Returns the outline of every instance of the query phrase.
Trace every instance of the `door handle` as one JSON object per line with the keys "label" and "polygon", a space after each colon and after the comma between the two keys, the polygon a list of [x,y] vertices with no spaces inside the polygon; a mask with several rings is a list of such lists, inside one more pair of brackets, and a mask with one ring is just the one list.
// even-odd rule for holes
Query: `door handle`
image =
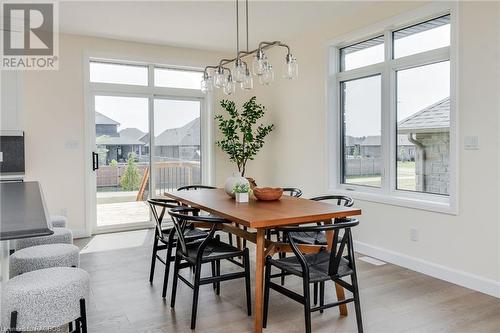
{"label": "door handle", "polygon": [[92,152],[92,166],[94,172],[96,170],[99,169],[98,153]]}

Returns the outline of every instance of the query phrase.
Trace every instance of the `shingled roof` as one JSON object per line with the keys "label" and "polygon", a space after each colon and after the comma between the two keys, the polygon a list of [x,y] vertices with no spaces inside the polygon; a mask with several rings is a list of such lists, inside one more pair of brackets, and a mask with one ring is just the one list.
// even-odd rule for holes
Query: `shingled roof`
{"label": "shingled roof", "polygon": [[102,125],[120,125],[120,123],[96,111],[95,112],[95,124]]}
{"label": "shingled roof", "polygon": [[407,133],[425,133],[449,131],[450,125],[450,98],[448,97],[440,101],[431,105],[403,120],[398,123],[398,134]]}

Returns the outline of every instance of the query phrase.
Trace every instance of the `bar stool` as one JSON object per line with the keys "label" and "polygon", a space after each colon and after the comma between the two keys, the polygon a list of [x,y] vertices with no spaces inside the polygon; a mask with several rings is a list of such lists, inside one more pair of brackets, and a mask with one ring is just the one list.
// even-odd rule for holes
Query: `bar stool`
{"label": "bar stool", "polygon": [[51,215],[50,218],[52,226],[53,227],[65,228],[67,225],[67,219],[65,216],[59,215]]}
{"label": "bar stool", "polygon": [[46,245],[41,245],[25,248],[15,252],[10,257],[10,277],[12,278],[18,275],[41,269],[53,267],[79,267],[79,249],[77,246],[70,244],[48,244]]}
{"label": "bar stool", "polygon": [[15,246],[16,250],[24,249],[25,248],[39,245],[52,244],[58,244],[62,243],[67,244],[73,244],[73,238],[72,231],[67,228],[53,228],[54,233],[51,235],[39,237],[35,237],[15,240],[17,241]]}
{"label": "bar stool", "polygon": [[2,289],[1,310],[1,322],[3,328],[10,328],[9,332],[30,331],[50,330],[70,323],[70,330],[73,326],[71,323],[75,322],[75,332],[87,332],[86,307],[89,297],[89,274],[82,269],[65,267],[55,267],[34,271],[19,275],[6,282]]}

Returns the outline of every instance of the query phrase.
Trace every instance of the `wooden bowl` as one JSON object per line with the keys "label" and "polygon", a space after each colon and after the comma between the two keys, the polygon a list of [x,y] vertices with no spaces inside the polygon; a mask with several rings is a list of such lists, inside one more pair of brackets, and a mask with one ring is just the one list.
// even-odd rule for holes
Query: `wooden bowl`
{"label": "wooden bowl", "polygon": [[283,193],[283,189],[281,188],[273,188],[267,187],[261,188],[257,187],[253,189],[253,193],[255,197],[259,200],[266,201],[270,201],[279,200],[281,197]]}

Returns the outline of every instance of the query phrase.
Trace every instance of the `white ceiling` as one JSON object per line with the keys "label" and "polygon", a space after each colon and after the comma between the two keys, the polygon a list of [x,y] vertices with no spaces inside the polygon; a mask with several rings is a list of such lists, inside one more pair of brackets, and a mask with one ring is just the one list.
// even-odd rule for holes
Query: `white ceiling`
{"label": "white ceiling", "polygon": [[[234,50],[236,37],[235,28],[235,1],[230,1],[67,1],[59,3],[60,32],[158,44],[163,44],[204,49],[225,51]],[[334,1],[250,1],[249,6],[249,22],[250,48],[255,48],[258,41],[267,40],[279,40],[286,41],[302,31],[335,18],[366,4],[362,2]],[[244,1],[240,0],[240,40],[243,40],[244,14]]]}

